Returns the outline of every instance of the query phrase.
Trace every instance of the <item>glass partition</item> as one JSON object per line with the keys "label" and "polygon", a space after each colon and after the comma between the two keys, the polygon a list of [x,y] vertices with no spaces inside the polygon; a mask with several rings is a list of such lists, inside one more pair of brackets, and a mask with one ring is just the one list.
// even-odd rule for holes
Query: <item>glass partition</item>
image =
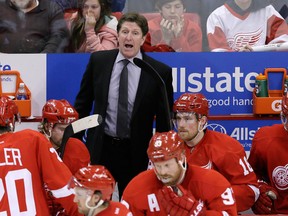
{"label": "glass partition", "polygon": [[[250,48],[256,46],[264,51],[268,51],[263,45],[284,42],[288,42],[287,34],[288,30],[286,21],[288,16],[288,0],[227,0],[151,0],[147,1],[133,0],[126,0],[126,4],[123,13],[127,12],[138,11],[148,19],[151,37],[151,45],[155,45],[165,43],[173,48],[177,52],[219,51],[251,51]],[[280,24],[280,19],[283,19],[283,24]],[[199,51],[199,43],[202,44]],[[249,48],[243,48],[248,44]]]}
{"label": "glass partition", "polygon": [[[258,51],[288,51],[288,0],[92,0],[101,4],[101,11],[105,8],[106,12],[100,12],[105,18],[102,25],[106,25],[111,18],[107,18],[107,10],[111,10],[117,21],[123,13],[136,12],[143,14],[147,19],[149,26],[149,34],[146,39],[146,44],[155,48],[147,51],[164,52],[219,52]],[[87,52],[98,51],[91,49],[80,49],[81,43],[85,42],[86,33],[79,23],[85,23],[84,7],[87,0],[28,0],[35,3],[36,8],[19,10],[12,4],[8,1],[0,1],[0,53],[40,53],[69,52]],[[36,10],[38,6],[42,8],[47,8],[48,14],[42,15]],[[102,26],[95,26],[95,35],[100,34]],[[76,30],[72,28],[72,21],[78,19]],[[116,23],[114,26],[116,47],[117,41]],[[69,49],[76,43],[79,49]],[[63,11],[65,23],[62,16],[59,11]],[[51,45],[42,49],[45,43]],[[67,26],[67,32],[65,32],[64,26]],[[54,36],[49,40],[50,34]],[[34,13],[39,15],[30,16]],[[55,7],[51,2],[60,8]]]}

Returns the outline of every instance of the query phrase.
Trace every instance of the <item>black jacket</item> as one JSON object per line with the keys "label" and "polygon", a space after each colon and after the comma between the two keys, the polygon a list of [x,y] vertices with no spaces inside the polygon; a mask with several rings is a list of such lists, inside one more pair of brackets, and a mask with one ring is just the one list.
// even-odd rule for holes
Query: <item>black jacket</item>
{"label": "black jacket", "polygon": [[[162,132],[170,129],[164,110],[164,105],[159,85],[158,85],[156,80],[149,74],[142,70],[141,72],[139,84],[136,96],[130,124],[131,132],[130,136],[132,144],[131,149],[132,160],[133,162],[132,166],[140,171],[147,169],[148,159],[146,151],[153,132],[153,122],[156,115],[156,131]],[[103,122],[105,121],[108,98],[108,94],[110,79],[114,63],[118,54],[118,50],[111,50],[109,51],[99,51],[92,54],[81,82],[80,90],[76,98],[74,106],[79,113],[79,118],[87,116],[91,113],[100,114],[103,118]],[[100,159],[103,142],[102,141],[104,130],[104,124],[99,125],[101,126],[89,130],[86,144],[90,152],[92,164],[97,164]],[[166,84],[167,93],[171,112],[173,103],[172,69],[166,65],[148,56],[143,53],[143,60],[147,62],[158,71],[160,75]]]}
{"label": "black jacket", "polygon": [[65,22],[63,13],[61,9],[56,3],[49,0],[39,0],[39,5],[31,11],[24,13],[16,8],[9,0],[0,2],[0,52],[7,53],[55,53],[62,52],[68,43],[68,39],[69,34],[66,22]]}

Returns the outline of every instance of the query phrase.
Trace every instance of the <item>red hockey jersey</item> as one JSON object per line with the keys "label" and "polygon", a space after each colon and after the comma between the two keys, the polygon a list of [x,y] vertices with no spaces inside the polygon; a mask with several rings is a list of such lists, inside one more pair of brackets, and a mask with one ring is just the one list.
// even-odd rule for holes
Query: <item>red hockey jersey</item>
{"label": "red hockey jersey", "polygon": [[84,143],[79,140],[80,139],[73,138],[69,138],[66,145],[65,150],[63,161],[68,168],[69,168],[73,175],[81,168],[88,166],[90,163],[90,155],[88,150]]}
{"label": "red hockey jersey", "polygon": [[[202,51],[202,33],[201,28],[196,22],[190,21],[190,20],[186,18],[184,22],[183,30],[182,31],[180,36],[176,38],[172,39],[171,44],[167,44],[170,46],[177,52],[198,52]],[[162,18],[159,14],[159,16],[153,19],[152,19],[148,22],[150,35],[151,35],[151,42],[152,46],[160,44],[166,44],[166,43],[163,38],[161,30],[160,23]]]}
{"label": "red hockey jersey", "polygon": [[266,126],[259,129],[254,136],[252,143],[252,147],[250,153],[249,159],[248,160],[253,168],[258,178],[258,179],[266,181],[270,185],[277,190],[279,196],[274,202],[275,213],[282,214],[288,214],[288,132],[284,128],[283,124],[277,124],[272,126]]}
{"label": "red hockey jersey", "polygon": [[0,137],[0,178],[0,215],[28,215],[47,216],[49,213],[44,187],[44,183],[46,184],[53,194],[63,206],[70,215],[78,215],[78,210],[77,206],[73,201],[74,194],[67,188],[67,184],[72,175],[67,167],[59,157],[56,151],[46,137],[38,132],[31,130],[23,130],[18,132],[2,134]]}
{"label": "red hockey jersey", "polygon": [[[181,185],[185,189],[190,191],[197,200],[201,199],[207,209],[206,212],[206,216],[221,216],[225,215],[236,216],[237,214],[236,206],[233,192],[232,192],[230,183],[221,175],[217,172],[213,170],[207,170],[197,166],[188,165],[185,177]],[[154,171],[155,170],[147,170],[134,177],[127,186],[124,191],[121,202],[129,207],[133,215],[140,216],[168,216],[161,204],[157,197],[158,191],[163,187],[163,183],[159,181]]]}
{"label": "red hockey jersey", "polygon": [[[79,140],[80,139],[73,138],[69,138],[66,144],[64,156],[63,161],[65,165],[69,168],[73,175],[81,168],[88,166],[90,163],[90,155],[88,150],[84,143]],[[46,188],[47,192],[48,206],[49,204],[50,214],[51,216],[55,216],[68,215],[66,211],[63,208],[57,201],[50,193],[50,191]]]}
{"label": "red hockey jersey", "polygon": [[247,160],[245,151],[242,145],[238,141],[227,135],[216,131],[206,129],[203,139],[192,149],[185,144],[187,161],[190,164],[197,165],[207,169],[214,169],[220,173],[229,181],[232,186],[235,196],[237,203],[237,208],[239,212],[244,211],[250,208],[255,202],[259,195],[259,191],[257,187],[257,179],[255,174],[253,170]]}

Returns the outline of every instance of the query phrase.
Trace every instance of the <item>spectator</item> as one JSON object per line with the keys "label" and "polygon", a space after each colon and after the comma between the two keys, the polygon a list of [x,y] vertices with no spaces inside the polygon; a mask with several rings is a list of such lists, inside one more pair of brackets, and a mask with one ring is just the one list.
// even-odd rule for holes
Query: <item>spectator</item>
{"label": "spectator", "polygon": [[111,15],[111,4],[106,0],[84,0],[82,6],[81,4],[75,17],[69,25],[71,30],[71,39],[69,51],[72,52],[86,52],[90,53],[101,50],[106,50],[113,49],[118,47],[117,32],[116,28],[118,23],[117,18]]}
{"label": "spectator", "polygon": [[183,0],[156,0],[156,6],[161,16],[158,16],[148,21],[149,27],[149,31],[151,35],[151,45],[166,44],[170,46],[177,52],[196,52],[202,50],[202,33],[200,25],[197,23],[192,21],[185,16],[186,8],[184,4]]}
{"label": "spectator", "polygon": [[115,181],[113,177],[109,171],[103,166],[99,165],[84,167],[77,171],[74,176],[71,180],[69,186],[74,189],[75,194],[74,201],[78,206],[78,212],[87,216],[93,216],[97,215],[106,216],[116,215],[123,216],[132,216],[129,210],[122,204],[118,202],[111,201],[111,196],[114,190],[115,185]]}
{"label": "spectator", "polygon": [[[69,104],[69,102],[63,99],[61,100],[56,100],[52,99],[52,100],[47,101],[42,110],[42,121],[39,127],[39,131],[46,136],[51,143],[54,148],[61,157],[64,163],[70,170],[72,174],[75,174],[80,168],[88,166],[90,162],[90,157],[89,152],[85,145],[79,140],[75,138],[69,138],[66,145],[65,150],[65,154],[60,154],[63,147],[61,146],[62,142],[63,135],[66,127],[71,123],[78,119],[78,114],[76,110]],[[48,201],[49,205],[50,215],[57,215],[61,212],[63,212],[63,208],[55,199],[47,189]]]}
{"label": "spectator", "polygon": [[237,214],[236,206],[233,192],[230,183],[224,177],[214,170],[208,170],[195,166],[186,164],[186,159],[184,145],[183,141],[178,137],[177,133],[173,131],[157,133],[151,138],[147,152],[149,158],[153,164],[154,170],[148,170],[141,173],[130,181],[124,192],[122,203],[128,206],[134,215],[140,216],[149,215],[164,215],[162,216],[173,215],[228,215],[232,216]]}
{"label": "spectator", "polygon": [[228,0],[224,5],[219,7],[210,14],[207,21],[207,34],[209,45],[211,51],[253,51],[253,46],[279,43],[284,42],[288,42],[288,28],[286,22],[276,10],[271,5],[267,5],[267,1],[247,0],[246,1],[240,0]]}
{"label": "spectator", "polygon": [[[111,172],[118,184],[120,198],[125,187],[132,178],[140,172],[147,169],[148,161],[146,151],[148,144],[153,132],[153,123],[155,115],[156,117],[156,131],[166,131],[170,129],[170,125],[167,121],[167,117],[163,112],[166,106],[162,99],[159,83],[147,71],[136,66],[133,62],[133,58],[139,58],[148,63],[158,71],[161,77],[165,82],[171,111],[172,111],[173,101],[172,68],[152,58],[139,50],[143,43],[148,32],[148,25],[145,17],[136,13],[126,13],[120,19],[117,27],[119,42],[119,49],[104,51],[99,51],[92,54],[82,79],[79,91],[75,101],[75,107],[79,114],[80,118],[90,115],[91,111],[96,114],[100,114],[103,118],[103,123],[96,128],[89,129],[87,133],[87,140],[86,144],[89,150],[92,164],[100,164],[106,166]],[[123,87],[120,83],[120,73],[123,68],[129,70],[128,91],[128,104],[121,109],[128,108],[128,110],[118,111],[118,101],[122,102],[122,93],[119,94],[119,86]],[[125,130],[120,135],[120,129]],[[117,125],[117,119],[124,119],[119,121]],[[124,67],[125,62],[129,64]]]}
{"label": "spectator", "polygon": [[32,130],[27,129],[13,133],[15,126],[15,121],[20,119],[17,105],[6,96],[0,97],[0,124],[1,144],[0,148],[1,162],[0,170],[1,182],[1,198],[0,213],[7,215],[49,215],[49,211],[47,206],[43,182],[47,185],[51,192],[58,201],[65,208],[68,215],[78,215],[77,206],[72,202],[73,198],[73,194],[68,190],[67,185],[72,174],[59,157],[49,141],[41,134]]}
{"label": "spectator", "polygon": [[255,214],[288,214],[288,184],[287,177],[288,157],[287,159],[288,150],[287,146],[288,140],[288,93],[282,98],[282,109],[281,116],[282,124],[276,124],[272,126],[266,126],[259,129],[255,134],[253,140],[249,158],[248,160],[260,181],[260,196],[252,209]]}
{"label": "spectator", "polygon": [[61,8],[54,2],[45,0],[6,0],[0,2],[0,52],[5,53],[56,53],[63,52],[68,43],[68,31]]}
{"label": "spectator", "polygon": [[190,164],[197,165],[207,169],[214,169],[223,175],[231,184],[235,195],[238,212],[249,210],[259,196],[259,191],[256,176],[253,170],[247,161],[246,154],[242,145],[236,140],[225,134],[210,130],[206,128],[207,125],[209,108],[207,99],[200,93],[193,94],[189,93],[184,93],[175,101],[173,109],[175,115],[174,123],[175,127],[178,131],[179,136],[184,140],[186,152],[187,162]]}

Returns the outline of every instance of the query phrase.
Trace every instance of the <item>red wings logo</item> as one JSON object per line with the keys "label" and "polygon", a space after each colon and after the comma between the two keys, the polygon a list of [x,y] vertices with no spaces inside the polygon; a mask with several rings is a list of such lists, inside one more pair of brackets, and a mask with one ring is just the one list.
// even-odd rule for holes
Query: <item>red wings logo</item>
{"label": "red wings logo", "polygon": [[237,50],[244,46],[248,44],[251,46],[255,45],[260,39],[262,34],[263,34],[263,30],[261,29],[257,29],[257,30],[253,32],[243,33],[239,33],[234,36],[234,38],[228,39],[229,46],[235,48],[235,50]]}
{"label": "red wings logo", "polygon": [[272,175],[272,177],[276,187],[280,190],[287,190],[288,188],[288,164],[284,165],[286,166],[279,166],[274,169]]}

